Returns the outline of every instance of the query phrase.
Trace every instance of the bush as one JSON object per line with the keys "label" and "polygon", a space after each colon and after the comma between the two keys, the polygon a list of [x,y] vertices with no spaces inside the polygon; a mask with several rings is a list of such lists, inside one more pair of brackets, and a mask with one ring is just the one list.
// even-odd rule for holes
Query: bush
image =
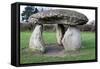
{"label": "bush", "polygon": [[[30,23],[20,23],[20,30],[23,31],[32,31],[35,27],[35,25]],[[94,32],[95,30],[95,25],[90,24],[86,24],[84,25],[76,26],[82,31],[89,31]],[[56,31],[56,28],[55,24],[43,24],[43,30],[46,31],[54,31],[52,32]],[[68,26],[66,25],[64,25],[64,26],[67,31]]]}
{"label": "bush", "polygon": [[94,32],[95,30],[95,26],[86,24],[87,25],[78,26],[78,28],[82,31],[89,31]]}
{"label": "bush", "polygon": [[30,31],[34,29],[34,25],[29,23],[20,23],[20,30],[23,31]]}

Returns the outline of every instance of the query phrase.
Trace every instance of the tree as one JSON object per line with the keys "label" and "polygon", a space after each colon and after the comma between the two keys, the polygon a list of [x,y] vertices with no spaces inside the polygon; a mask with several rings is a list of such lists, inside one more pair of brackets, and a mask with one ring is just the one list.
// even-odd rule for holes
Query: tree
{"label": "tree", "polygon": [[39,12],[38,9],[33,6],[27,6],[26,8],[25,6],[25,10],[24,10],[21,15],[22,17],[22,21],[26,21],[27,22],[30,15],[34,14],[38,12]]}

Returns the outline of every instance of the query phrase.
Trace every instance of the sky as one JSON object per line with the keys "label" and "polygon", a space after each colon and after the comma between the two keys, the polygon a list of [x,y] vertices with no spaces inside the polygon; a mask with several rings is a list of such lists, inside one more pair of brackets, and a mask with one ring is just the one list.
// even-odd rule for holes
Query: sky
{"label": "sky", "polygon": [[[88,17],[89,21],[87,22],[92,22],[90,21],[95,20],[95,10],[89,9],[81,9],[69,8],[64,8],[52,7],[42,7],[42,8],[46,10],[53,9],[61,9],[72,10],[82,13]],[[25,10],[23,9],[27,6],[22,5],[21,7],[20,5],[20,22],[21,20],[21,13]],[[42,9],[41,8],[41,6],[34,6],[37,7],[38,9]]]}

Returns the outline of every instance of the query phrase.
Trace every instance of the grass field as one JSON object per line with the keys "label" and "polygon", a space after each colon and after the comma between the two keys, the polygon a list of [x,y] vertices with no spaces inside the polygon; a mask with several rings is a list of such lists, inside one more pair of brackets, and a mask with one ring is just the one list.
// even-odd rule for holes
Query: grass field
{"label": "grass field", "polygon": [[[27,31],[25,32],[21,32],[21,36],[20,41],[21,42],[20,45],[20,63],[22,64],[31,63],[35,63],[50,62],[65,61],[70,61],[85,60],[90,60],[95,59],[95,33],[91,32],[83,32],[81,33],[82,37],[82,45],[85,47],[81,49],[79,54],[69,55],[67,55],[63,57],[52,56],[40,55],[34,55],[32,52],[28,51],[27,50],[29,45],[29,41],[31,34],[32,33]],[[44,32],[43,34],[45,43],[49,44],[52,43],[56,43],[56,33],[54,32]]]}

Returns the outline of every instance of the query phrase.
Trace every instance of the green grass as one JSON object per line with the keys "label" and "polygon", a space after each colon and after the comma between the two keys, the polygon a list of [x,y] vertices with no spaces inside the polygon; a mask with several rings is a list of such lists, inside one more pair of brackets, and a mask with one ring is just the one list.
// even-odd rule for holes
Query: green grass
{"label": "green grass", "polygon": [[[21,32],[21,39],[20,37],[21,42],[20,45],[21,43],[20,48],[20,62],[21,64],[30,63],[35,63],[50,62],[65,61],[69,61],[84,60],[90,60],[95,59],[95,33],[91,32],[83,32],[81,33],[82,37],[82,45],[85,47],[81,49],[79,54],[69,55],[67,55],[63,57],[56,57],[52,56],[40,55],[33,55],[33,53],[29,51],[27,51],[27,50],[29,43],[29,39],[31,35],[31,32],[25,31],[27,32]],[[56,43],[56,33],[54,32],[45,32],[43,33],[44,41],[49,44],[50,43]]]}

